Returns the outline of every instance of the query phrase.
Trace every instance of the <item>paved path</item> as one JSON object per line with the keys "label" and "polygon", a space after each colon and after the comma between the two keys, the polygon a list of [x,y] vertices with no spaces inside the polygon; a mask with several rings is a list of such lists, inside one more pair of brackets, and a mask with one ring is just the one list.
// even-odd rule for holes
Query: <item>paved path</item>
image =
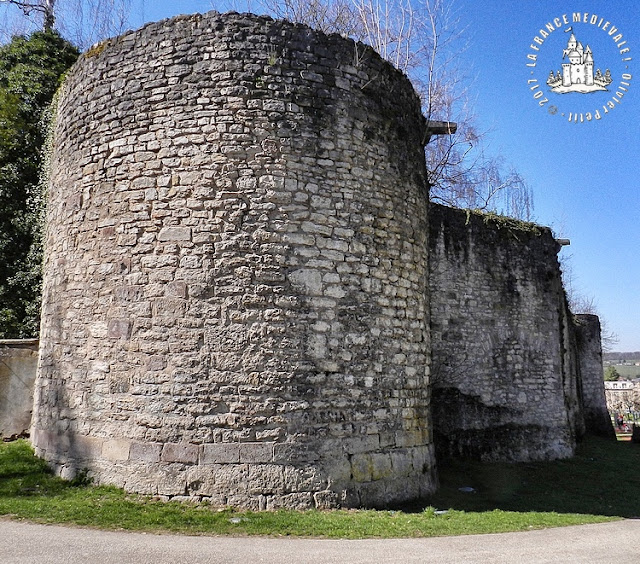
{"label": "paved path", "polygon": [[440,564],[489,563],[521,564],[546,563],[597,564],[620,562],[640,564],[640,520],[634,520],[518,533],[423,539],[362,540],[355,541],[337,540],[173,536],[103,531],[0,520],[0,562],[4,564],[150,564],[269,563],[285,564],[374,563],[436,563]]}

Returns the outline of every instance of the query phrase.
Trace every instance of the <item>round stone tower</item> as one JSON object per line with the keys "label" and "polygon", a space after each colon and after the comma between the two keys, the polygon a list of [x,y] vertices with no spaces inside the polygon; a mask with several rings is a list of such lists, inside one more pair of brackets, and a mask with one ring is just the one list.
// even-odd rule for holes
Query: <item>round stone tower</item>
{"label": "round stone tower", "polygon": [[113,483],[130,491],[179,498],[208,498],[214,503],[250,508],[380,506],[425,495],[435,488],[428,382],[427,231],[427,187],[423,148],[425,125],[418,100],[408,80],[367,47],[302,26],[251,15],[209,13],[158,22],[91,48],[70,72],[59,97],[50,178],[41,346],[32,436],[36,451],[66,477],[86,467],[98,483]]}

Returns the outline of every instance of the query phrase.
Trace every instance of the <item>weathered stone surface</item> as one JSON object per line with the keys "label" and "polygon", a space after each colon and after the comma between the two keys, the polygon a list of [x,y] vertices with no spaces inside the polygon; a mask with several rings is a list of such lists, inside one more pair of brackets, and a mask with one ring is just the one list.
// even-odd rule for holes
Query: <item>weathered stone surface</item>
{"label": "weathered stone surface", "polygon": [[33,406],[33,394],[38,358],[38,340],[0,340],[0,437],[20,436],[28,432],[31,425],[31,417]]}
{"label": "weathered stone surface", "polygon": [[102,456],[108,460],[115,461],[124,461],[129,459],[131,442],[127,440],[119,439],[115,439],[113,440],[105,440],[102,446]]}
{"label": "weathered stone surface", "polygon": [[208,444],[204,445],[203,454],[201,460],[203,464],[240,463],[240,443],[218,443],[216,444]]}
{"label": "weathered stone surface", "polygon": [[163,227],[158,234],[158,240],[162,242],[173,241],[191,241],[191,229],[188,227],[184,227],[170,226],[168,227]]}
{"label": "weathered stone surface", "polygon": [[[436,445],[440,455],[477,457],[481,459],[518,461],[561,458],[573,455],[576,441],[585,432],[583,405],[593,413],[605,411],[602,388],[601,361],[588,352],[600,350],[600,345],[582,340],[584,352],[576,347],[576,328],[565,298],[557,256],[559,246],[548,228],[502,219],[495,220],[465,211],[432,205],[430,209],[430,275],[431,305],[433,414]],[[599,382],[588,370],[600,371]]]}
{"label": "weathered stone surface", "polygon": [[585,319],[576,332],[561,286],[556,244],[549,230],[428,205],[423,146],[425,122],[410,83],[374,53],[338,36],[327,37],[302,26],[250,15],[210,13],[159,22],[107,42],[84,56],[69,74],[60,98],[50,179],[41,348],[32,433],[35,450],[67,478],[86,467],[95,480],[166,499],[196,500],[255,509],[389,505],[428,495],[436,488],[435,443],[441,453],[507,461],[568,457],[583,429],[606,423],[602,395],[600,347],[595,321]]}
{"label": "weathered stone surface", "polygon": [[576,338],[580,372],[583,410],[586,430],[605,437],[615,438],[615,432],[607,406],[603,384],[604,377],[603,370],[601,335],[600,321],[597,316],[582,314],[575,316]]}
{"label": "weathered stone surface", "polygon": [[[425,124],[418,99],[406,78],[368,49],[354,66],[355,43],[336,36],[328,37],[302,26],[249,15],[210,13],[150,24],[87,53],[68,75],[60,99],[51,174],[40,364],[34,430],[55,429],[54,438],[35,434],[35,447],[58,468],[73,469],[76,450],[97,480],[124,484],[127,489],[163,496],[200,497],[253,509],[387,503],[385,491],[400,492],[410,473],[417,472],[427,491],[435,488],[434,460],[424,470],[398,463],[432,444],[429,416],[429,342],[427,286],[427,186],[422,143]],[[350,470],[362,466],[355,457],[368,461],[361,477]],[[360,478],[379,485],[361,491]]]}
{"label": "weathered stone surface", "polygon": [[187,464],[194,464],[198,462],[199,454],[199,445],[179,443],[166,443],[162,450],[161,457],[161,461],[166,462],[179,462]]}
{"label": "weathered stone surface", "polygon": [[159,462],[162,451],[162,444],[154,443],[150,443],[132,442],[130,448],[130,458],[132,461],[149,462]]}

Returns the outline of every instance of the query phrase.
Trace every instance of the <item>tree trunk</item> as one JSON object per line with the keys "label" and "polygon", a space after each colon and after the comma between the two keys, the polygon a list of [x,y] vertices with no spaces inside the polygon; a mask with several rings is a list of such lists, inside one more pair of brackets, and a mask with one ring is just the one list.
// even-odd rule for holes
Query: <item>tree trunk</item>
{"label": "tree trunk", "polygon": [[52,31],[54,27],[55,23],[54,8],[55,0],[44,0],[43,5],[44,19],[44,23],[43,25],[44,31]]}

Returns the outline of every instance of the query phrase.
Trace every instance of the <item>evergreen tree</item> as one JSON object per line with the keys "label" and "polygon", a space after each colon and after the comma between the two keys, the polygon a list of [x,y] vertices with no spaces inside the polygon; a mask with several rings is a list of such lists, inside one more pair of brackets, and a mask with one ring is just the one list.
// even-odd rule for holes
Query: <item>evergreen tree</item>
{"label": "evergreen tree", "polygon": [[620,379],[620,375],[616,368],[614,366],[610,365],[611,366],[608,366],[604,372],[604,380],[607,381],[616,381]]}
{"label": "evergreen tree", "polygon": [[46,117],[48,108],[64,73],[78,57],[78,50],[53,31],[34,32],[30,37],[17,36],[8,44],[0,48],[0,338],[20,338],[37,336],[39,323],[42,246],[41,236],[42,222],[42,197],[39,179],[43,157],[43,146],[46,135]]}

